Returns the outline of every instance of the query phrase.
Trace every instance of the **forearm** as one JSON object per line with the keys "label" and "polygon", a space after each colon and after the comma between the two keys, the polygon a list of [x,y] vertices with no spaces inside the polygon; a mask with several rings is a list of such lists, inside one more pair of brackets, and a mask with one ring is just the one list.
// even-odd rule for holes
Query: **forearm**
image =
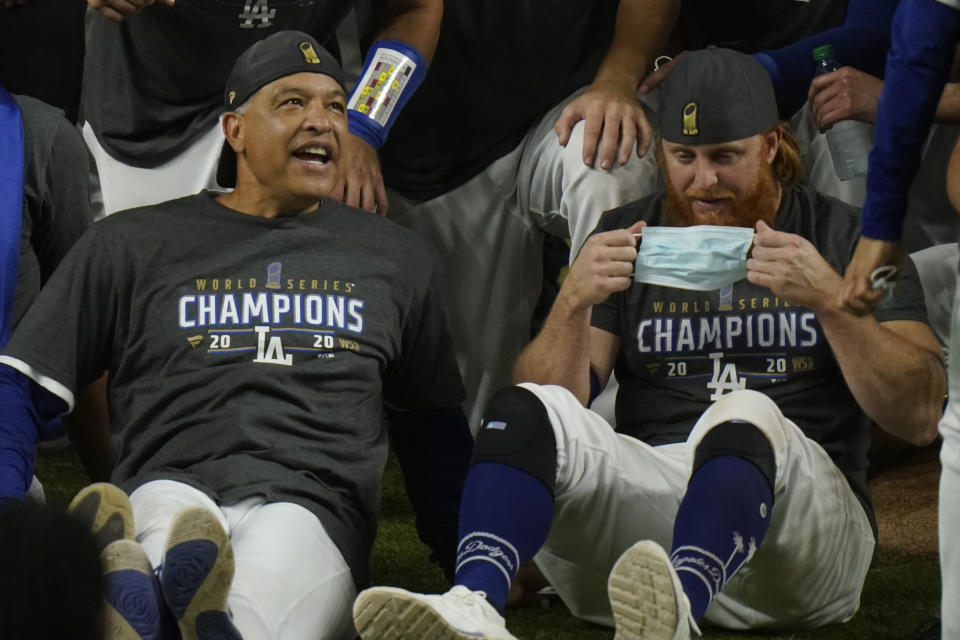
{"label": "forearm", "polygon": [[946,383],[943,364],[928,345],[921,346],[881,324],[872,316],[857,317],[847,313],[837,311],[818,314],[818,318],[834,353],[848,386],[861,407],[874,422],[893,435],[917,445],[926,445],[936,436],[937,424],[942,413]]}
{"label": "forearm", "polygon": [[0,365],[0,447],[0,497],[20,499],[24,496],[32,481],[35,461],[35,446],[41,430],[41,425],[32,404],[30,390],[30,381],[20,373],[4,365]]}
{"label": "forearm", "polygon": [[878,77],[883,76],[885,56],[890,44],[890,27],[898,0],[850,0],[844,24],[811,36],[800,41],[778,49],[758,52],[758,56],[770,73],[778,100],[782,108],[791,111],[802,106],[815,72],[815,65],[812,55],[813,49],[824,44],[833,45],[838,62]]}
{"label": "forearm", "polygon": [[109,481],[115,462],[111,439],[107,398],[107,374],[104,374],[82,392],[72,413],[64,417],[64,424],[75,451],[92,481]]}
{"label": "forearm", "polygon": [[896,241],[900,237],[906,209],[909,187],[919,167],[921,151],[947,79],[956,41],[960,33],[960,13],[933,0],[904,0],[897,13],[892,34],[891,50],[888,57],[884,87],[878,105],[874,147],[870,153],[867,181],[867,196],[861,214],[862,235],[879,240]]}
{"label": "forearm", "polygon": [[[442,0],[385,0],[379,16],[383,16],[382,26],[377,29],[375,40],[366,55],[360,77],[348,102],[348,131],[367,145],[351,138],[344,145],[346,160],[343,173],[333,195],[349,203],[372,211],[379,206],[385,211],[388,203],[375,151],[384,144],[395,121],[424,78],[437,46],[442,15]],[[367,197],[357,198],[366,184]]]}
{"label": "forearm", "polygon": [[392,39],[404,42],[418,50],[428,63],[432,61],[438,41],[443,9],[442,0],[388,0],[384,5],[387,17],[377,31],[374,40]]}
{"label": "forearm", "polygon": [[[605,384],[619,349],[619,329],[591,327],[595,309],[603,315],[609,310],[613,316],[615,304],[607,307],[611,295],[627,290],[631,284],[636,256],[636,237],[646,223],[639,221],[629,227],[594,233],[584,244],[565,277],[560,291],[541,332],[520,356],[514,368],[514,381],[558,385],[567,388],[585,407],[591,399],[591,367],[600,386]],[[609,326],[617,323],[611,316]]]}
{"label": "forearm", "polygon": [[679,13],[679,3],[674,0],[620,0],[613,39],[604,59],[595,76],[594,82],[626,83],[630,91],[635,91],[643,79],[652,68],[655,58],[661,54]]}
{"label": "forearm", "polygon": [[574,394],[582,404],[586,405],[590,395],[590,323],[592,306],[574,305],[566,295],[561,291],[539,335],[530,343],[517,360],[514,370],[514,383],[530,382],[563,386]]}

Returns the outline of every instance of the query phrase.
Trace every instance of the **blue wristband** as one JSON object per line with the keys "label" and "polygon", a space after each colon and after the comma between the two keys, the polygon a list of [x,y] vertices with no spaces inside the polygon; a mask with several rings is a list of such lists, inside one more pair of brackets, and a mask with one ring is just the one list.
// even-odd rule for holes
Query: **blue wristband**
{"label": "blue wristband", "polygon": [[428,64],[420,52],[406,43],[396,40],[380,40],[372,45],[359,81],[348,103],[348,128],[350,132],[365,140],[375,149],[379,149],[386,140],[388,133],[400,111],[425,77]]}

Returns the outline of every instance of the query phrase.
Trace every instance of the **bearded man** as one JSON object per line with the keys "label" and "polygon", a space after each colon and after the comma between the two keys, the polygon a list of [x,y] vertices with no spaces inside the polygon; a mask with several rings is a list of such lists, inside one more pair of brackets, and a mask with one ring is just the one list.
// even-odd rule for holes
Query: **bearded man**
{"label": "bearded man", "polygon": [[[946,384],[938,344],[927,324],[915,272],[905,275],[889,305],[875,316],[857,317],[837,307],[843,271],[857,240],[857,211],[795,184],[801,166],[791,137],[778,121],[770,78],[756,60],[730,50],[709,49],[684,56],[662,86],[660,151],[666,191],[607,213],[574,262],[544,328],[516,363],[517,385],[499,392],[488,407],[462,498],[455,587],[443,595],[422,595],[384,586],[364,591],[353,606],[356,627],[364,639],[382,637],[388,626],[403,638],[511,638],[501,615],[512,580],[531,557],[575,616],[617,628],[616,640],[689,638],[701,621],[733,629],[803,629],[846,621],[856,613],[877,532],[865,480],[870,420],[905,440],[924,445],[934,439]],[[586,407],[614,369],[620,382],[615,430]]]}

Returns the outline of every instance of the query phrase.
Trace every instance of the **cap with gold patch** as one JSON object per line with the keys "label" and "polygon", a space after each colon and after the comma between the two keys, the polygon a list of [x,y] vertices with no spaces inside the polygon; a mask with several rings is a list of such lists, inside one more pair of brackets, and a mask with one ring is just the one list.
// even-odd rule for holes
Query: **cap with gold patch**
{"label": "cap with gold patch", "polygon": [[281,31],[264,38],[251,46],[238,57],[227,79],[224,96],[226,110],[235,110],[262,87],[282,77],[301,72],[311,72],[329,75],[343,86],[343,72],[338,61],[312,37],[305,33],[297,31]]}
{"label": "cap with gold patch", "polygon": [[762,64],[750,56],[730,49],[710,48],[686,53],[678,60],[660,86],[659,122],[662,138],[670,142],[695,145],[723,143],[750,137],[768,130],[780,121],[772,83],[768,73]]}

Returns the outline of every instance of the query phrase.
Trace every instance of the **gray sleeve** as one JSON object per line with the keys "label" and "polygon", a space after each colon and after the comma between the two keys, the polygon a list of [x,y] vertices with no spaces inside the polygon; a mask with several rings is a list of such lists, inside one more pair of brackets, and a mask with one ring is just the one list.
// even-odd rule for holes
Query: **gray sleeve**
{"label": "gray sleeve", "polygon": [[30,241],[32,228],[30,215],[25,206],[24,207],[21,223],[20,250],[17,268],[17,280],[14,292],[13,307],[11,315],[11,325],[14,329],[19,323],[29,307],[39,293],[42,285],[39,263]]}
{"label": "gray sleeve", "polygon": [[917,269],[912,259],[907,258],[902,261],[901,272],[894,289],[894,293],[889,304],[878,309],[874,314],[877,320],[881,322],[908,320],[928,323],[923,287],[920,281]]}
{"label": "gray sleeve", "polygon": [[22,113],[25,139],[23,211],[17,284],[14,301],[13,324],[17,324],[46,281],[72,246],[92,223],[89,187],[89,155],[79,131],[68,122],[60,110],[28,97],[16,96]]}
{"label": "gray sleeve", "polygon": [[4,347],[0,360],[25,374],[46,389],[66,402],[72,411],[76,392],[100,376],[110,365],[119,308],[120,270],[113,268],[113,260],[101,234],[94,228],[84,235],[41,291]]}
{"label": "gray sleeve", "polygon": [[602,303],[593,307],[591,318],[591,326],[601,329],[617,336],[622,337],[621,332],[621,308],[624,292],[617,292],[612,294]]}
{"label": "gray sleeve", "polygon": [[42,278],[45,282],[73,245],[93,223],[90,201],[89,164],[90,160],[87,149],[78,130],[60,117],[53,140],[53,148],[42,168],[44,172],[40,176],[39,209],[32,213],[33,228],[31,239],[40,266]]}
{"label": "gray sleeve", "polygon": [[909,258],[915,265],[923,291],[925,306],[929,323],[944,349],[948,347],[951,330],[951,321],[954,297],[956,289],[958,260],[960,260],[960,249],[955,241],[951,243],[936,245],[911,253]]}

